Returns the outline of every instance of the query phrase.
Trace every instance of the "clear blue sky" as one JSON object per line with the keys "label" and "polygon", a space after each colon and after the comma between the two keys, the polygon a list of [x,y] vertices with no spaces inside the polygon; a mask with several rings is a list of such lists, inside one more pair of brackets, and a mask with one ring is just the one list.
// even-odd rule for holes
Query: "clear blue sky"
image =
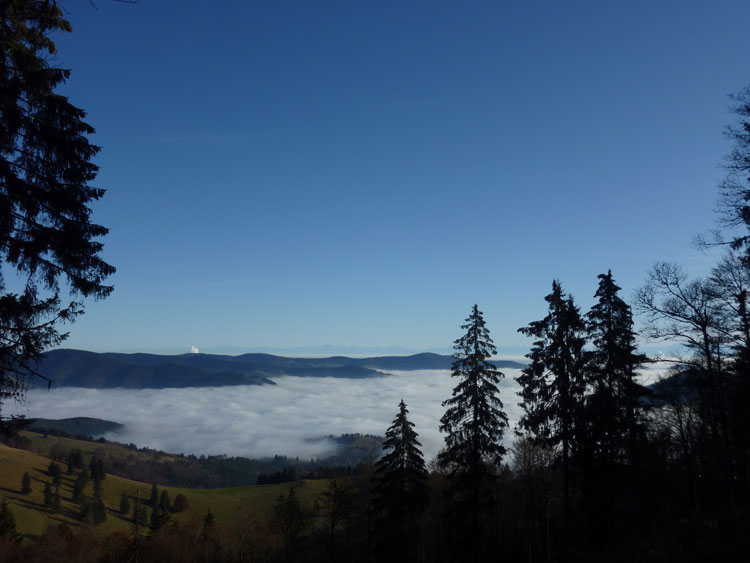
{"label": "clear blue sky", "polygon": [[479,303],[501,352],[518,352],[529,344],[515,329],[545,315],[544,297],[557,277],[585,311],[592,303],[598,275],[610,268],[628,300],[655,260],[678,260],[689,272],[704,273],[714,259],[691,248],[692,237],[712,228],[721,160],[730,148],[721,131],[732,118],[728,96],[750,82],[750,3],[744,2],[215,2],[143,0],[134,5],[98,0],[65,3],[74,32],[58,40],[58,64],[74,71],[65,91],[98,131],[92,140],[101,146],[97,184],[109,190],[94,212],[94,220],[111,228],[103,256],[117,268],[114,294],[104,302],[87,302],[87,313],[73,326],[66,346],[99,351],[209,351],[225,346],[247,349],[315,350],[325,344],[344,351],[449,349],[473,303]]}

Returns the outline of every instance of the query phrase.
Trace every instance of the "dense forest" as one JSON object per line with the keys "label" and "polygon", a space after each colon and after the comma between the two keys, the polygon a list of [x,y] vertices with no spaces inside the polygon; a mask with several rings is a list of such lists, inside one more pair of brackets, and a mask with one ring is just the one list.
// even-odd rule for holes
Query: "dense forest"
{"label": "dense forest", "polygon": [[[362,465],[377,459],[381,453],[383,438],[375,436],[358,434],[347,434],[325,437],[326,442],[334,449],[326,455],[307,459],[277,455],[272,457],[250,458],[244,456],[175,454],[133,444],[124,444],[102,438],[94,439],[89,436],[76,435],[42,426],[46,431],[44,435],[67,437],[112,447],[93,447],[93,453],[106,467],[109,473],[131,480],[149,483],[156,482],[164,486],[194,488],[224,488],[295,481],[299,479],[316,479],[329,477],[333,474],[348,474],[357,473]],[[57,463],[69,465],[73,456],[83,456],[81,449],[57,444],[42,452]],[[10,447],[30,451],[37,451],[31,439],[25,434],[17,434],[0,441]],[[29,428],[35,429],[35,422]]]}

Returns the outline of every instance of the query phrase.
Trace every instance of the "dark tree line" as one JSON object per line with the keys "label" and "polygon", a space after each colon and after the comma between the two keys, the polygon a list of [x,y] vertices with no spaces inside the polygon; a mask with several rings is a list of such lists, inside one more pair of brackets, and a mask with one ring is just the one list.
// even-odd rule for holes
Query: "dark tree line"
{"label": "dark tree line", "polygon": [[[279,496],[271,513],[264,518],[237,516],[234,522],[218,521],[210,511],[196,527],[171,517],[179,506],[154,484],[149,502],[122,495],[119,510],[131,520],[138,539],[120,547],[117,555],[100,548],[113,561],[130,559],[137,544],[141,561],[484,561],[675,561],[742,561],[750,535],[748,503],[746,384],[747,330],[740,302],[718,289],[719,279],[735,278],[726,259],[706,283],[692,283],[682,276],[658,278],[670,281],[668,298],[657,285],[647,285],[638,293],[637,304],[659,306],[646,330],[651,337],[666,332],[683,337],[688,353],[666,379],[646,388],[638,382],[638,369],[649,360],[637,352],[632,312],[610,272],[600,275],[593,308],[584,315],[556,280],[545,299],[547,314],[519,330],[534,339],[527,366],[517,378],[523,415],[510,435],[502,395],[502,375],[490,360],[497,354],[481,312],[475,305],[456,343],[452,374],[456,382],[439,425],[445,436],[445,447],[427,469],[417,431],[403,400],[387,432],[382,457],[372,466],[333,475],[314,505],[305,505],[296,491],[305,481],[298,481]],[[97,457],[77,475],[74,496],[79,495],[82,520],[97,524],[97,488],[102,484]],[[94,497],[86,500],[82,489],[95,478]],[[51,479],[61,472],[54,461],[48,469]],[[54,503],[50,485],[45,487],[45,503]],[[55,536],[65,549],[72,549],[61,536]]]}

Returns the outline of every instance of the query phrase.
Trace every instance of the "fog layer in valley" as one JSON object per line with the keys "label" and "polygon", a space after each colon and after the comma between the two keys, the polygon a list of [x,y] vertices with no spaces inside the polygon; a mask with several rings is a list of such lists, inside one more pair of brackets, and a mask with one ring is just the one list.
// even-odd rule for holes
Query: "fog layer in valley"
{"label": "fog layer in valley", "polygon": [[[318,458],[332,452],[333,445],[325,440],[313,440],[322,436],[356,432],[383,435],[395,416],[401,398],[406,402],[422,444],[426,461],[432,459],[443,444],[444,437],[438,430],[439,421],[445,410],[441,403],[449,397],[458,380],[447,371],[424,370],[399,372],[387,377],[364,379],[285,377],[275,378],[277,385],[146,390],[64,388],[50,390],[32,389],[23,405],[7,405],[9,411],[31,417],[60,418],[87,416],[111,420],[125,424],[125,431],[106,435],[110,439],[176,453],[256,457],[281,455]],[[514,379],[520,371],[506,368],[500,388],[500,396],[513,428],[521,414],[517,392],[519,388]],[[506,444],[512,443],[512,433],[507,431]]]}

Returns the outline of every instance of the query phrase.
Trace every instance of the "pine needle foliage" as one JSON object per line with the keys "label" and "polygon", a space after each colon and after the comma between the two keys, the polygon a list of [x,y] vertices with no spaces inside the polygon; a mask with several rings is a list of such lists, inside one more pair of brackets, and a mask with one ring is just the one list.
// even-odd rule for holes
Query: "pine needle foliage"
{"label": "pine needle foliage", "polygon": [[585,436],[586,355],[584,351],[586,325],[572,297],[564,292],[558,280],[552,282],[552,292],[545,297],[548,307],[548,314],[544,319],[530,323],[527,327],[519,328],[520,332],[535,339],[530,353],[526,356],[531,362],[516,379],[521,387],[522,407],[524,413],[519,422],[520,431],[537,444],[552,448],[562,461],[563,477],[564,531],[563,536],[565,543],[570,536],[572,511],[571,506],[571,461],[579,450]]}
{"label": "pine needle foliage", "polygon": [[459,473],[477,477],[484,472],[486,463],[495,466],[500,463],[506,451],[502,443],[503,434],[508,425],[508,418],[499,395],[498,385],[504,376],[489,359],[497,353],[481,312],[475,304],[470,315],[461,327],[466,333],[455,341],[451,376],[461,380],[453,389],[452,397],[443,402],[447,409],[440,421],[440,431],[446,433],[446,446],[440,455],[440,461],[447,466],[452,474]]}
{"label": "pine needle foliage", "polygon": [[391,426],[386,430],[383,448],[387,453],[376,463],[375,504],[378,516],[376,523],[377,551],[385,561],[413,560],[414,550],[418,540],[419,516],[427,501],[427,473],[418,436],[411,421],[407,419],[408,411],[405,402],[400,400],[399,411]]}
{"label": "pine needle foliage", "polygon": [[399,406],[399,412],[391,425],[386,431],[382,449],[388,452],[377,462],[375,466],[379,479],[381,493],[386,494],[390,491],[397,492],[402,502],[406,502],[410,499],[421,500],[425,492],[424,484],[427,474],[419,440],[413,423],[407,419],[408,411],[405,402],[401,400]]}
{"label": "pine needle foliage", "polygon": [[[68,336],[60,331],[60,326],[82,314],[84,297],[105,298],[114,288],[103,283],[116,270],[99,257],[103,246],[98,239],[107,233],[107,229],[90,221],[91,204],[103,196],[104,190],[91,185],[99,170],[92,160],[100,149],[87,140],[95,130],[84,121],[86,114],[57,91],[70,76],[70,71],[50,65],[50,57],[56,50],[52,37],[73,30],[57,3],[44,0],[7,0],[0,3],[0,205],[0,262],[3,266],[0,279],[0,403],[23,397],[32,377],[46,379],[36,370],[38,361],[45,350],[61,343]],[[0,434],[12,435],[25,424],[21,417],[0,418]],[[6,287],[7,278],[19,280],[22,291],[15,292]]]}
{"label": "pine needle foliage", "polygon": [[598,275],[599,285],[594,297],[599,299],[586,316],[588,336],[593,345],[588,364],[588,378],[591,391],[587,404],[589,428],[587,434],[593,442],[594,454],[602,457],[612,464],[622,452],[630,450],[631,455],[640,427],[638,411],[643,390],[636,382],[636,369],[647,360],[646,355],[636,354],[636,335],[634,331],[631,308],[617,295],[621,288],[615,284],[611,271]]}
{"label": "pine needle foliage", "polygon": [[535,338],[531,351],[527,356],[531,362],[517,379],[521,387],[522,408],[525,412],[519,422],[519,427],[533,439],[546,446],[557,447],[562,444],[566,457],[575,444],[575,434],[580,427],[585,389],[585,372],[584,337],[586,326],[578,308],[571,297],[564,292],[559,282],[555,280],[552,285],[552,292],[544,298],[548,305],[548,313],[546,317],[517,330],[525,335]]}

